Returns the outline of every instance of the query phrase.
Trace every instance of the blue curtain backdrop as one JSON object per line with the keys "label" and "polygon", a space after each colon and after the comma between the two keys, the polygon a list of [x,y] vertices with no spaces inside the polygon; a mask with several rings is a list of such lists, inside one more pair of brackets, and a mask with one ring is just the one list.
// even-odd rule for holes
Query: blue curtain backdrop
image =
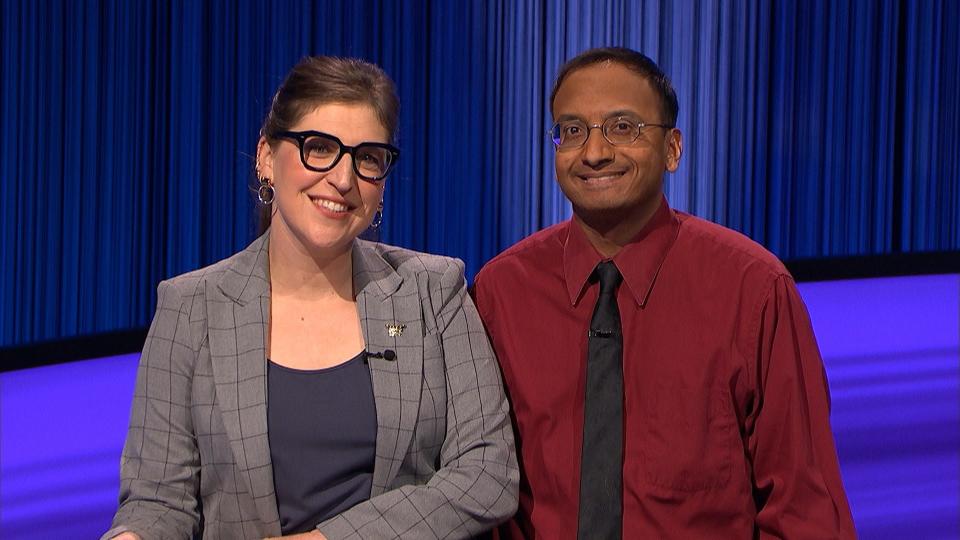
{"label": "blue curtain backdrop", "polygon": [[544,134],[551,121],[546,100],[560,63],[590,46],[623,45],[642,50],[660,63],[677,86],[686,148],[679,171],[668,179],[666,192],[673,206],[741,230],[783,258],[960,250],[960,3],[952,1],[815,0],[811,1],[403,1],[344,0],[327,2],[6,0],[0,9],[0,194],[0,346],[142,326],[149,322],[158,280],[214,262],[245,246],[255,233],[251,154],[271,93],[298,58],[311,53],[361,56],[382,65],[398,84],[402,104],[400,168],[388,182],[383,241],[464,258],[470,277],[491,256],[529,233],[569,217],[570,209],[553,181],[553,151]]}

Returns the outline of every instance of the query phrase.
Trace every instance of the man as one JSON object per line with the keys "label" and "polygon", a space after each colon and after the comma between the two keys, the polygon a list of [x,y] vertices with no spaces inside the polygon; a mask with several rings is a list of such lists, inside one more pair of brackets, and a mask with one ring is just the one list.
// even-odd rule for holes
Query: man
{"label": "man", "polygon": [[476,277],[476,301],[500,360],[516,423],[521,462],[520,511],[500,535],[517,538],[852,538],[856,535],[843,488],[829,421],[829,391],[808,316],[790,274],[774,256],[739,233],[671,209],[662,194],[664,174],[678,169],[683,141],[676,127],[678,102],[670,83],[652,59],[629,49],[595,49],[585,52],[562,66],[551,97],[557,180],[573,208],[573,219],[533,234],[490,261]]}

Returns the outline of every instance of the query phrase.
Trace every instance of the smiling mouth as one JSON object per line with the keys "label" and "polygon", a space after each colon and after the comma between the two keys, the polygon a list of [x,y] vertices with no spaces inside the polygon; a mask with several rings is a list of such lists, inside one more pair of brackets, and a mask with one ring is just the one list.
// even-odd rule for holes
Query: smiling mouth
{"label": "smiling mouth", "polygon": [[612,181],[622,177],[625,173],[625,171],[619,171],[617,172],[610,172],[601,174],[597,173],[583,174],[577,175],[579,179],[586,183],[598,183]]}
{"label": "smiling mouth", "polygon": [[310,199],[315,205],[332,212],[337,213],[345,213],[350,211],[350,207],[345,204],[318,197],[309,197]]}

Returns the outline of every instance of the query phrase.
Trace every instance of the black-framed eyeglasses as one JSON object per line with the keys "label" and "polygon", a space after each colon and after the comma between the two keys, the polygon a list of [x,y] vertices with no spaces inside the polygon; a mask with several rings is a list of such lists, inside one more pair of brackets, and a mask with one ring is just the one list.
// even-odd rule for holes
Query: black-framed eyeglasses
{"label": "black-framed eyeglasses", "polygon": [[584,145],[588,139],[590,131],[595,128],[600,129],[605,139],[612,145],[628,145],[637,140],[643,128],[648,127],[660,127],[666,129],[673,129],[672,125],[644,122],[632,116],[614,116],[606,119],[602,124],[590,125],[579,119],[566,120],[556,123],[549,132],[550,138],[557,148],[562,150],[578,148]]}
{"label": "black-framed eyeglasses", "polygon": [[312,130],[308,131],[279,131],[275,136],[296,141],[304,167],[312,171],[323,172],[333,169],[345,154],[351,154],[353,168],[358,177],[370,181],[381,181],[388,175],[399,159],[399,150],[390,144],[374,142],[364,142],[354,146],[345,145],[338,137],[325,133]]}

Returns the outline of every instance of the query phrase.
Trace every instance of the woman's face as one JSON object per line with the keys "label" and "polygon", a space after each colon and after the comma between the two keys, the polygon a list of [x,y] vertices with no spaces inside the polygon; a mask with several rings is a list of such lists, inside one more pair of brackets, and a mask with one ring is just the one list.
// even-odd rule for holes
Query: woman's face
{"label": "woman's face", "polygon": [[[382,202],[384,181],[371,182],[358,177],[354,171],[351,154],[344,154],[334,168],[323,172],[310,171],[302,163],[298,144],[294,139],[280,138],[271,145],[262,137],[258,150],[260,176],[271,179],[275,190],[270,234],[281,234],[287,236],[312,254],[335,253],[349,249],[354,239],[369,227],[375,213]],[[344,145],[354,146],[364,142],[389,143],[389,134],[377,117],[375,110],[370,105],[354,103],[332,103],[321,105],[303,117],[290,131],[318,131],[338,137]]]}

